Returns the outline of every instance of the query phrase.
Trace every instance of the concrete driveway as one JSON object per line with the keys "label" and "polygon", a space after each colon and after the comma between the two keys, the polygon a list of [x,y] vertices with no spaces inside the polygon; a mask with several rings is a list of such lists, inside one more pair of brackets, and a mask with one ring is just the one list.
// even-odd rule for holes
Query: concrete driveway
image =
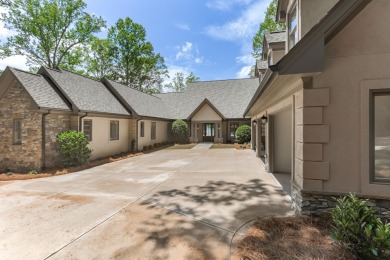
{"label": "concrete driveway", "polygon": [[251,220],[262,216],[291,214],[289,201],[271,175],[264,172],[253,152],[248,150],[222,149],[210,150],[165,150],[101,166],[84,171],[56,177],[0,184],[0,259],[229,259],[231,237],[242,225]]}

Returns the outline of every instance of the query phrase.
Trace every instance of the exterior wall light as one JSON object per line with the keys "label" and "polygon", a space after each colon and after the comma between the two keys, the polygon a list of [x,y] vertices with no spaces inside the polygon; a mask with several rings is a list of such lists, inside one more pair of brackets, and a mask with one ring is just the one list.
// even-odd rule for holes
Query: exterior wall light
{"label": "exterior wall light", "polygon": [[267,118],[264,114],[261,118],[261,121],[264,126],[266,124],[268,119]]}
{"label": "exterior wall light", "polygon": [[257,127],[255,126],[257,126],[257,122],[255,121],[253,121],[253,126]]}

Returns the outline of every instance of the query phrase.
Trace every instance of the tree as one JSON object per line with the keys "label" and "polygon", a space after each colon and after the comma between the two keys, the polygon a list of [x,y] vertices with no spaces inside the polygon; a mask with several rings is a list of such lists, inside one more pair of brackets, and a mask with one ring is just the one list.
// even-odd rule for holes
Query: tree
{"label": "tree", "polygon": [[198,82],[200,79],[200,77],[196,76],[193,72],[189,72],[191,73],[186,77],[186,84],[191,83]]}
{"label": "tree", "polygon": [[161,92],[163,79],[167,72],[163,57],[154,53],[154,49],[151,43],[146,40],[146,32],[143,26],[134,22],[129,18],[119,19],[116,24],[109,29],[108,36],[108,40],[114,45],[113,58],[113,67],[114,79],[130,87],[149,93]]}
{"label": "tree", "polygon": [[186,77],[185,78],[184,73],[180,72],[177,72],[174,77],[172,82],[166,85],[166,88],[173,92],[182,92],[186,89],[186,85],[189,83],[191,83],[199,81],[200,78],[198,77],[192,72]]}
{"label": "tree", "polygon": [[112,74],[113,58],[112,58],[114,47],[109,40],[105,39],[93,38],[88,46],[84,47],[85,57],[85,66],[86,74],[91,77],[97,79],[101,79],[102,77],[106,77],[110,78]]}
{"label": "tree", "polygon": [[82,0],[0,0],[0,6],[7,9],[0,17],[6,28],[15,32],[0,48],[0,54],[3,58],[15,55],[23,55],[27,57],[27,65],[33,66],[42,65],[52,68],[62,66],[71,67],[77,66],[80,61],[80,52],[74,50],[76,47],[89,40],[92,34],[100,32],[101,28],[105,26],[105,21],[100,17],[85,13],[86,5]]}
{"label": "tree", "polygon": [[261,56],[263,44],[264,35],[269,32],[285,30],[285,26],[284,24],[280,24],[276,22],[276,18],[277,6],[278,0],[272,0],[265,14],[265,18],[263,22],[261,23],[260,24],[259,29],[255,36],[253,37],[252,46],[253,51],[252,53],[253,57],[258,58]]}

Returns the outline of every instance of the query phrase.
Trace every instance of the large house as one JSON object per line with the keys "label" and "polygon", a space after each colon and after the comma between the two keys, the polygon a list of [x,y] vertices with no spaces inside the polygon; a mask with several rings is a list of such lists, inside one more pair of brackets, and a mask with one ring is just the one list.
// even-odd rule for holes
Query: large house
{"label": "large house", "polygon": [[[326,0],[279,0],[277,11],[277,22],[286,24],[286,32],[265,35],[262,59],[257,62],[257,74],[261,79],[261,83],[243,115],[251,117],[253,130],[253,146],[268,172],[285,174],[276,174],[280,179],[291,181],[291,195],[294,209],[305,214],[320,213],[335,205],[332,197],[352,192],[370,199],[383,217],[390,217],[390,39],[389,14],[390,0]],[[271,42],[278,34],[283,34],[284,47]],[[281,47],[284,51],[284,55],[280,55]]]}
{"label": "large house", "polygon": [[42,67],[36,74],[8,67],[0,78],[0,133],[2,137],[0,141],[0,171],[8,170],[19,171],[39,170],[46,167],[53,167],[60,164],[57,148],[56,138],[59,133],[68,130],[76,130],[84,132],[89,141],[89,147],[93,150],[91,159],[103,157],[133,150],[141,151],[146,147],[158,143],[169,142],[171,137],[170,132],[172,122],[177,119],[183,119],[189,123],[191,142],[235,142],[235,131],[239,125],[250,124],[250,119],[242,116],[259,83],[258,79],[246,79],[190,83],[186,92],[149,95],[105,78],[99,81],[61,69],[51,69]]}

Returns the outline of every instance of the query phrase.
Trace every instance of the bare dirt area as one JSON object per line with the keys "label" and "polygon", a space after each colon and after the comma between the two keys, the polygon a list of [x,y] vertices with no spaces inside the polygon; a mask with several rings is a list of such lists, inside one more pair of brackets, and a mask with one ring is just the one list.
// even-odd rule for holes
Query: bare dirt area
{"label": "bare dirt area", "polygon": [[354,255],[340,248],[330,237],[331,221],[328,217],[313,218],[300,216],[302,217],[264,218],[257,220],[251,228],[247,231],[245,235],[238,244],[238,249],[236,255],[240,259],[250,260],[277,259],[298,259],[303,260],[320,259],[345,260],[356,259]]}
{"label": "bare dirt area", "polygon": [[195,144],[176,144],[172,146],[167,149],[191,149],[197,145]]}
{"label": "bare dirt area", "polygon": [[65,168],[57,169],[49,169],[41,173],[37,172],[33,173],[15,173],[11,172],[5,173],[0,173],[0,181],[6,181],[25,180],[50,177],[63,175],[88,169],[105,164],[114,162],[134,157],[139,156],[145,154],[141,152],[142,153],[126,153],[118,155],[102,158],[97,159],[89,162],[83,165]]}

